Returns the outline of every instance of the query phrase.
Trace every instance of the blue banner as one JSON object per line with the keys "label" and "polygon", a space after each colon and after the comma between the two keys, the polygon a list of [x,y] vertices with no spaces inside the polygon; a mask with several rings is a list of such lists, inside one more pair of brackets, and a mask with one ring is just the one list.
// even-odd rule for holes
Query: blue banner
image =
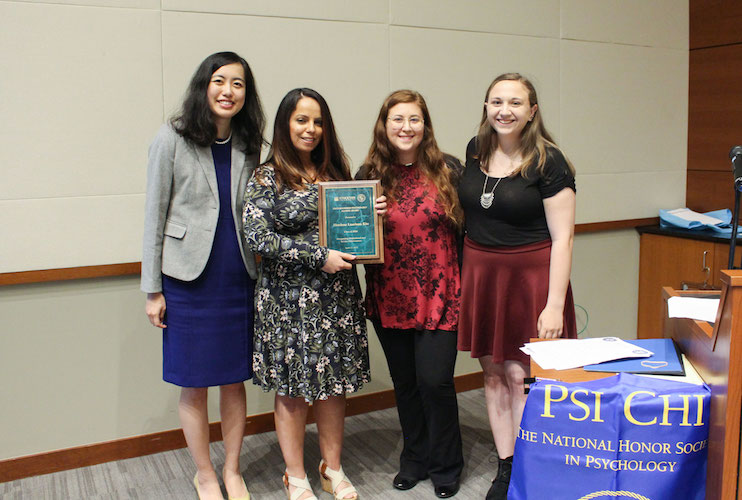
{"label": "blue banner", "polygon": [[582,383],[568,383],[540,380],[531,385],[516,444],[508,500],[621,500],[625,499],[672,500],[704,500],[705,492],[709,418],[710,389],[705,385],[697,385],[623,373],[616,376]]}

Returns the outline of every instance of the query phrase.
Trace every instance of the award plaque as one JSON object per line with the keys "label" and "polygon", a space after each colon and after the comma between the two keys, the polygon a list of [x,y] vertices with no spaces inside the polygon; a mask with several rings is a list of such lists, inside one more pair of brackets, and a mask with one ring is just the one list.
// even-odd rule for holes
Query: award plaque
{"label": "award plaque", "polygon": [[380,180],[364,180],[362,181],[319,182],[319,233],[320,245],[357,256],[354,263],[371,264],[384,263],[382,217],[376,213],[374,206],[376,198],[380,195]]}

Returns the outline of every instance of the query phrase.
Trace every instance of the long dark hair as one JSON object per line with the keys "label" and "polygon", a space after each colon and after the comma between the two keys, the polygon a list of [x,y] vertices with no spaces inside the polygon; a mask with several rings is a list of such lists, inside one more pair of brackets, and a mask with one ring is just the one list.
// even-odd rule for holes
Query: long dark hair
{"label": "long dark hair", "polygon": [[[527,123],[521,132],[521,140],[520,151],[523,159],[521,164],[513,174],[519,173],[525,177],[534,169],[542,173],[547,157],[547,146],[561,151],[546,129],[539,109],[537,109],[531,121]],[[482,165],[487,165],[490,156],[494,154],[498,144],[497,134],[487,119],[487,109],[486,105],[491,89],[498,83],[502,81],[518,81],[527,89],[529,106],[538,105],[538,98],[534,85],[525,77],[518,73],[504,73],[495,78],[488,88],[485,95],[485,102],[477,138],[477,157]],[[572,175],[576,174],[573,165],[562,152]]]}
{"label": "long dark hair", "polygon": [[369,179],[380,179],[386,196],[392,203],[396,198],[397,179],[394,174],[393,163],[398,163],[396,152],[389,140],[386,131],[386,127],[389,111],[394,106],[401,103],[413,103],[419,106],[423,114],[424,128],[423,137],[417,151],[416,163],[421,173],[433,183],[438,191],[438,200],[442,205],[449,220],[456,226],[460,226],[463,220],[463,215],[454,183],[455,173],[445,165],[443,153],[439,149],[434,134],[432,122],[426,102],[421,94],[412,90],[398,90],[389,95],[383,103],[374,126],[372,143],[365,161]]}
{"label": "long dark hair", "polygon": [[231,120],[232,136],[244,145],[245,153],[259,153],[264,142],[263,134],[265,125],[265,119],[252,72],[246,60],[233,52],[218,52],[207,57],[199,66],[192,77],[180,112],[171,119],[171,123],[176,131],[187,140],[201,146],[210,146],[217,138],[217,130],[207,98],[207,89],[213,74],[220,67],[235,63],[242,64],[245,76],[245,102],[243,107]]}
{"label": "long dark hair", "polygon": [[266,164],[272,164],[276,173],[277,180],[281,186],[291,189],[303,189],[304,180],[309,180],[300,157],[291,140],[290,131],[290,118],[301,98],[310,98],[316,101],[320,107],[322,122],[322,132],[321,141],[311,153],[311,159],[316,168],[316,179],[321,180],[350,180],[351,176],[348,161],[341,144],[337,137],[329,108],[324,98],[317,91],[307,88],[297,88],[288,92],[279,105],[274,124],[273,140]]}

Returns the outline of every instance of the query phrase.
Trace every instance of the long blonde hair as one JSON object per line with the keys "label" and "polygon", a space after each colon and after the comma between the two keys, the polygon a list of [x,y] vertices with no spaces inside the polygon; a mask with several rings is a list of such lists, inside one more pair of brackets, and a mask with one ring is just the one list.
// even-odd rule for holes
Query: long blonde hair
{"label": "long blonde hair", "polygon": [[[523,159],[521,165],[514,171],[526,178],[534,169],[542,174],[547,157],[547,146],[561,151],[546,129],[542,120],[540,110],[536,109],[532,120],[528,122],[521,132],[520,151]],[[485,94],[485,103],[477,137],[477,147],[476,156],[479,160],[481,165],[487,165],[488,161],[497,148],[498,142],[497,134],[487,119],[487,112],[486,103],[489,97],[489,93],[496,84],[502,81],[519,81],[527,90],[529,103],[531,107],[538,104],[538,97],[534,86],[528,79],[518,73],[506,73],[498,76],[489,86]],[[575,176],[575,170],[573,165],[562,152],[565,159],[572,175]],[[538,161],[534,162],[537,157]]]}
{"label": "long blonde hair", "polygon": [[419,106],[423,114],[424,130],[422,141],[419,146],[416,163],[421,173],[433,183],[438,191],[438,200],[443,207],[447,218],[458,228],[463,222],[463,212],[460,206],[454,180],[457,173],[446,166],[443,154],[438,147],[433,130],[432,121],[425,101],[421,94],[415,91],[406,89],[393,92],[384,100],[373,130],[373,140],[362,168],[367,169],[367,178],[372,179],[380,179],[385,194],[391,203],[396,200],[397,179],[392,168],[393,164],[398,161],[396,153],[387,136],[386,124],[390,108],[401,103],[413,103]]}

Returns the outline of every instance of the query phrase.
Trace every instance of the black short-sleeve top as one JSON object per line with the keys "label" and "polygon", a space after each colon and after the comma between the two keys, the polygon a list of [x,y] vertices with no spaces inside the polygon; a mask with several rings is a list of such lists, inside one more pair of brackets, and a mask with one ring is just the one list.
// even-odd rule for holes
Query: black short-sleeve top
{"label": "black short-sleeve top", "polygon": [[[550,239],[543,203],[543,199],[554,196],[566,187],[576,191],[575,180],[562,153],[556,148],[547,147],[547,158],[542,172],[533,171],[527,178],[520,175],[502,178],[489,177],[481,170],[479,160],[473,157],[476,153],[475,137],[467,145],[466,164],[458,189],[459,198],[465,215],[465,228],[467,237],[479,244],[491,246],[520,246]],[[496,184],[492,206],[486,209],[479,203],[484,189],[489,194]]]}

